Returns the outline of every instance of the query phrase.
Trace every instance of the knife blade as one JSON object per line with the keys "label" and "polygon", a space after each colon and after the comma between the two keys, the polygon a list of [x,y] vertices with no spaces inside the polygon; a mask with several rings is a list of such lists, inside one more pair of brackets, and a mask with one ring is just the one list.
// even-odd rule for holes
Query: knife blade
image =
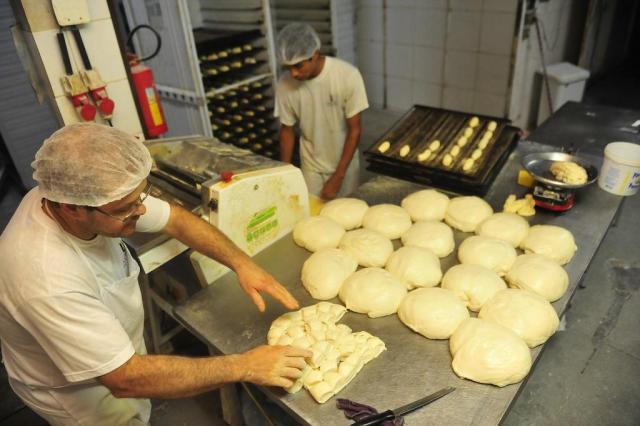
{"label": "knife blade", "polygon": [[392,410],[388,410],[381,413],[369,416],[354,423],[350,426],[370,426],[378,424],[388,420],[392,420],[398,417],[400,417],[416,410],[452,392],[457,388],[453,387],[447,387],[413,402]]}

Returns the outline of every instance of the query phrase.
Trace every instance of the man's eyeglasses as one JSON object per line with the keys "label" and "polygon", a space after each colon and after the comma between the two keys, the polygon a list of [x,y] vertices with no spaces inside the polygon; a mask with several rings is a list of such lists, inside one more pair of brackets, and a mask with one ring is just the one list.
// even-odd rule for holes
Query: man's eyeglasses
{"label": "man's eyeglasses", "polygon": [[151,192],[152,184],[148,183],[145,189],[139,196],[138,200],[134,201],[129,208],[127,212],[121,214],[117,214],[109,213],[97,207],[90,208],[99,212],[118,221],[125,222],[137,213],[139,205],[142,205]]}

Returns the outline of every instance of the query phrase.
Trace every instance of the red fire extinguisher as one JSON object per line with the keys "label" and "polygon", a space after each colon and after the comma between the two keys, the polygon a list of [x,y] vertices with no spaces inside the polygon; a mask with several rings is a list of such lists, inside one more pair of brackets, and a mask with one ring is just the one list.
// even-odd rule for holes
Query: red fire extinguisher
{"label": "red fire extinguisher", "polygon": [[157,41],[157,47],[151,55],[140,59],[134,54],[128,54],[131,74],[137,98],[143,118],[147,137],[154,138],[166,133],[168,129],[161,105],[159,96],[154,82],[152,70],[141,62],[152,58],[158,54],[161,46],[161,40],[159,34],[151,27],[147,25],[138,25],[130,31],[127,41],[128,46],[134,33],[141,28],[145,28],[149,29],[156,35]]}

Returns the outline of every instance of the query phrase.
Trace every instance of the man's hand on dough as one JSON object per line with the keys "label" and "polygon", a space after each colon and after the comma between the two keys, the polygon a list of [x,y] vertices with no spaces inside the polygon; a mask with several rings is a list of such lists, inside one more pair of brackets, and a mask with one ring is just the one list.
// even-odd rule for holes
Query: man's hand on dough
{"label": "man's hand on dough", "polygon": [[301,377],[306,365],[305,358],[309,358],[314,354],[307,350],[290,346],[276,346],[262,345],[240,355],[243,368],[245,369],[242,381],[250,382],[259,385],[288,387],[292,386],[295,380]]}
{"label": "man's hand on dough", "polygon": [[265,303],[260,293],[264,293],[268,294],[274,298],[288,309],[299,309],[299,304],[295,298],[271,275],[253,262],[248,262],[243,267],[236,270],[241,288],[247,293],[261,313],[265,311]]}
{"label": "man's hand on dough", "polygon": [[320,194],[322,199],[326,200],[330,200],[334,199],[340,190],[343,182],[343,176],[334,173],[325,183]]}

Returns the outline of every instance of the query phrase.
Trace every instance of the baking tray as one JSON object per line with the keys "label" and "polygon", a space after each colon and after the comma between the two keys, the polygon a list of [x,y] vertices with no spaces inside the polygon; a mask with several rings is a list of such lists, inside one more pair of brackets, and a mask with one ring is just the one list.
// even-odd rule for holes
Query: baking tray
{"label": "baking tray", "polygon": [[[443,188],[455,192],[484,195],[520,138],[520,129],[511,125],[508,119],[484,115],[473,114],[419,105],[415,105],[400,118],[388,131],[364,152],[365,157],[369,163],[369,170],[415,182]],[[460,150],[450,166],[444,166],[442,160],[464,133],[472,117],[477,117],[479,121],[468,141]],[[482,156],[474,162],[474,166],[468,171],[463,170],[464,160],[469,157],[478,146],[480,140],[492,121],[497,124],[492,137],[482,152]],[[441,147],[426,161],[419,161],[417,157],[435,140],[440,140]],[[384,154],[377,149],[387,140],[392,144]],[[403,157],[400,150],[406,145],[410,146],[410,153]]]}

